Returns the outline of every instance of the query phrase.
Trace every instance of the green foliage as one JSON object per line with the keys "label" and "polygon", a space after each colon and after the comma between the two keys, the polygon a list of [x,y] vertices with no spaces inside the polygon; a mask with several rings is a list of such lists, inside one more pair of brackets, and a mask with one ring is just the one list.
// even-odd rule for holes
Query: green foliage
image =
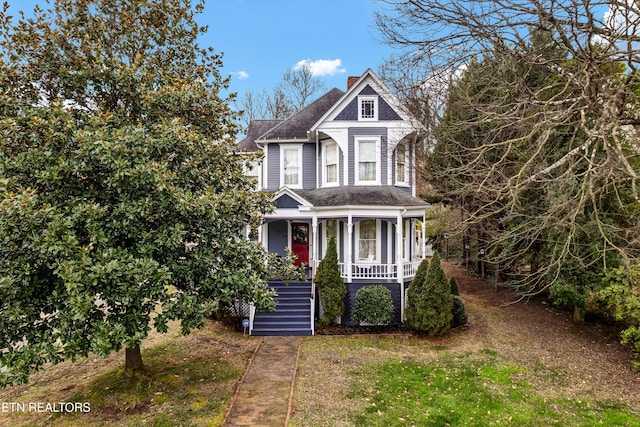
{"label": "green foliage", "polygon": [[[605,279],[606,287],[598,292],[598,299],[604,303],[617,320],[628,326],[622,333],[622,342],[633,344],[639,357],[640,357],[640,263],[629,269],[622,267],[612,270]],[[640,369],[640,362],[635,362],[636,367]]]}
{"label": "green foliage", "polygon": [[418,323],[418,303],[423,291],[424,284],[427,272],[429,266],[429,262],[427,258],[424,258],[420,264],[410,285],[407,292],[407,303],[405,310],[406,322],[409,327],[416,329],[415,325]]}
{"label": "green foliage", "polygon": [[450,290],[451,294],[453,295],[460,296],[459,289],[456,278],[452,276],[449,280]]}
{"label": "green foliage", "polygon": [[355,299],[355,304],[352,315],[353,321],[374,325],[387,325],[392,322],[394,313],[394,306],[390,291],[383,285],[375,285],[371,286],[365,286],[357,291]]}
{"label": "green foliage", "polygon": [[452,309],[452,316],[451,327],[454,328],[463,325],[467,323],[467,318],[465,310],[465,306],[463,300],[457,295],[451,293]]}
{"label": "green foliage", "polygon": [[273,206],[268,195],[254,193],[254,181],[244,174],[244,165],[254,159],[235,155],[236,126],[229,99],[220,96],[229,83],[220,76],[221,56],[196,44],[203,29],[197,25],[190,2],[181,0],[153,1],[55,0],[51,12],[35,11],[33,19],[16,23],[3,14],[0,24],[0,43],[4,58],[0,65],[0,375],[0,385],[23,382],[42,365],[93,353],[104,356],[123,347],[136,349],[153,327],[164,333],[169,320],[180,319],[183,334],[200,326],[213,309],[241,298],[263,308],[273,307],[272,293],[265,284],[273,272],[267,253],[258,243],[239,239],[248,227],[254,230]]}
{"label": "green foliage", "polygon": [[423,287],[414,302],[415,306],[416,314],[411,323],[408,322],[408,326],[418,331],[424,332],[432,336],[436,336],[442,334],[450,328],[452,320],[452,301],[450,295],[450,290],[449,281],[441,267],[440,259],[437,251],[432,258],[429,264]]}
{"label": "green foliage", "polygon": [[331,237],[324,257],[320,262],[314,279],[319,293],[320,302],[322,306],[323,312],[322,316],[319,321],[320,328],[332,324],[336,319],[344,314],[345,309],[344,298],[346,294],[346,287],[342,279],[338,263],[337,250],[335,238]]}

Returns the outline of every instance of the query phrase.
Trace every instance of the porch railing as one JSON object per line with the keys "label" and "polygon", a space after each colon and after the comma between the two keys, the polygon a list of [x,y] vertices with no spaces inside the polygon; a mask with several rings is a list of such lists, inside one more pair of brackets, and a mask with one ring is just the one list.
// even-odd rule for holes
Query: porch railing
{"label": "porch railing", "polygon": [[[397,264],[357,263],[352,263],[351,268],[351,279],[398,279],[398,271]],[[402,279],[409,279],[415,276],[418,267],[421,261],[404,261],[402,267]],[[342,279],[348,279],[347,263],[339,263]]]}

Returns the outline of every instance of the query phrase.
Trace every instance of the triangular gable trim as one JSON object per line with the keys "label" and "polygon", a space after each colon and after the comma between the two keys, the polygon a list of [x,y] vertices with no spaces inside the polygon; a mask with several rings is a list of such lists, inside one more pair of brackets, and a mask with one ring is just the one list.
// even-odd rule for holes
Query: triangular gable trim
{"label": "triangular gable trim", "polygon": [[401,119],[415,126],[419,126],[414,118],[408,113],[399,100],[387,87],[373,71],[369,68],[365,72],[337,102],[311,127],[310,131],[316,130],[319,126],[330,118],[333,120],[351,101],[357,97],[367,84],[371,86],[378,94],[396,113],[400,115]]}
{"label": "triangular gable trim", "polygon": [[273,200],[276,201],[281,197],[285,195],[293,199],[301,205],[307,207],[313,207],[313,205],[308,201],[296,193],[291,189],[287,187],[283,187],[274,194]]}

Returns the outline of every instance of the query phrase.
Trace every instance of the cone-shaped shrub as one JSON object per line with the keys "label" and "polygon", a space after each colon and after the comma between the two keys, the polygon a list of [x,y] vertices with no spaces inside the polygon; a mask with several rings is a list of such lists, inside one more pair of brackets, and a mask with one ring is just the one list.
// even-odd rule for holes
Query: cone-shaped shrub
{"label": "cone-shaped shrub", "polygon": [[450,328],[452,320],[452,304],[449,281],[441,267],[440,259],[437,251],[429,264],[423,288],[416,302],[416,319],[413,328],[426,333],[432,336],[440,335]]}
{"label": "cone-shaped shrub", "polygon": [[451,294],[454,295],[459,296],[459,289],[456,278],[455,277],[451,277],[449,280],[450,287],[451,291]]}
{"label": "cone-shaped shrub", "polygon": [[345,309],[344,298],[346,294],[346,287],[341,277],[339,268],[335,238],[331,237],[329,241],[326,253],[323,259],[319,263],[317,272],[315,278],[315,283],[318,289],[320,301],[323,311],[322,317],[319,320],[319,326],[322,327],[332,324],[336,319],[344,314]]}
{"label": "cone-shaped shrub", "polygon": [[417,319],[417,301],[422,292],[424,285],[429,264],[428,259],[424,258],[420,264],[417,270],[414,278],[410,284],[407,294],[407,305],[405,309],[406,322],[409,327],[413,329],[418,329],[414,326]]}
{"label": "cone-shaped shrub", "polygon": [[451,327],[454,328],[463,325],[467,323],[467,318],[464,303],[462,299],[458,295],[451,294],[452,306],[452,318]]}

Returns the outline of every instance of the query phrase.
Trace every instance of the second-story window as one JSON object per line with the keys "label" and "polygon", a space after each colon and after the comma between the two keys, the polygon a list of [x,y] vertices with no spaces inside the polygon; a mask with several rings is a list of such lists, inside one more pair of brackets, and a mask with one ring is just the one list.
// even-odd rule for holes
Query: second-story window
{"label": "second-story window", "polygon": [[302,159],[302,146],[282,146],[281,151],[282,160],[281,177],[281,184],[293,188],[302,188],[302,177],[301,173]]}
{"label": "second-story window", "polygon": [[337,145],[335,142],[331,142],[325,145],[324,162],[324,179],[326,184],[338,184],[338,154]]}
{"label": "second-story window", "polygon": [[408,185],[408,155],[407,146],[404,142],[398,144],[396,148],[396,184],[404,185]]}
{"label": "second-story window", "polygon": [[356,148],[356,159],[357,163],[356,176],[356,184],[363,185],[380,184],[381,180],[379,167],[380,165],[380,139],[375,137],[373,138],[358,138],[355,140]]}

